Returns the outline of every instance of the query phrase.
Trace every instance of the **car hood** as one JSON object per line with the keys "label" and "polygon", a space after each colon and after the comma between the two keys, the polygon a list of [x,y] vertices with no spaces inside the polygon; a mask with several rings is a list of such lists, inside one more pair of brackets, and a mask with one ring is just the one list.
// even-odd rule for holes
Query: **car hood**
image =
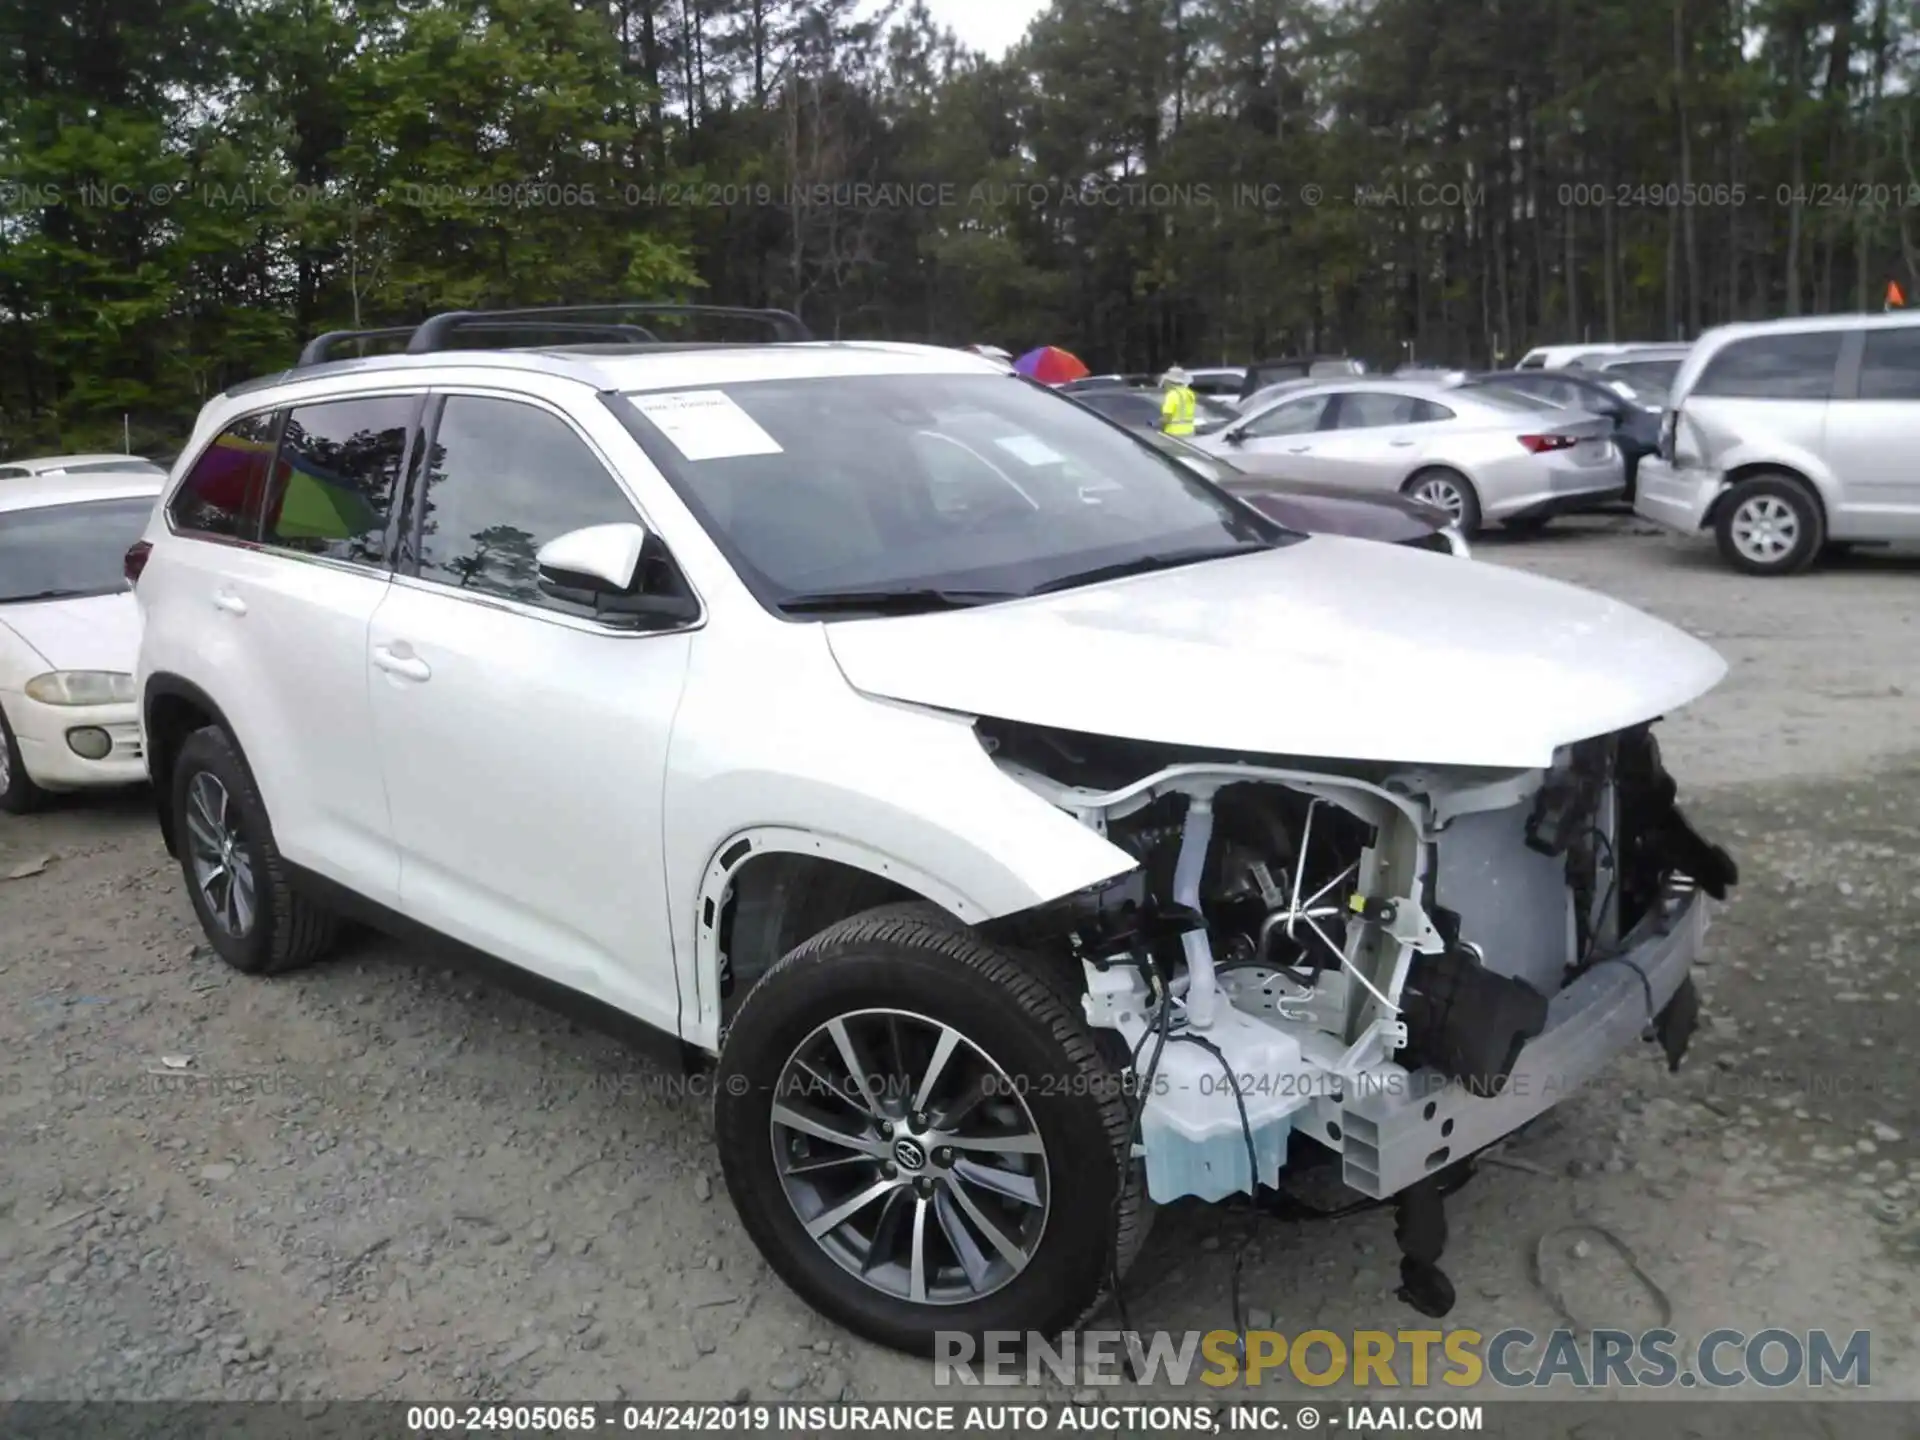
{"label": "car hood", "polygon": [[1372,493],[1290,480],[1230,480],[1224,481],[1221,487],[1289,528],[1315,534],[1333,534],[1400,544],[1437,533],[1450,522],[1445,512],[1393,492]]}
{"label": "car hood", "polygon": [[1268,551],[966,610],[828,624],[830,646],[850,684],[872,696],[1067,730],[1216,750],[1418,764],[1526,768],[1547,766],[1558,746],[1650,720],[1707,692],[1725,675],[1726,664],[1712,649],[1662,621],[1599,594],[1491,564],[1463,564],[1447,555],[1322,535]]}
{"label": "car hood", "polygon": [[97,596],[49,601],[0,605],[0,626],[8,627],[39,654],[50,668],[60,670],[93,670],[133,673],[140,640],[140,618],[132,590]]}

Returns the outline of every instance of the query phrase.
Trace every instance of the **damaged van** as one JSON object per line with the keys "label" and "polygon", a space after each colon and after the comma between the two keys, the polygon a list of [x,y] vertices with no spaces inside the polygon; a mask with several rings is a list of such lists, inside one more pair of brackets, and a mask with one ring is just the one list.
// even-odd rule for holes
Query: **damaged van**
{"label": "damaged van", "polygon": [[[515,314],[437,316],[391,357],[338,361],[317,341],[298,368],[211,401],[128,568],[145,621],[137,688],[162,829],[211,945],[241,971],[276,974],[324,955],[348,915],[451,943],[663,1035],[686,1061],[711,1066],[719,1161],[745,1229],[779,1275],[823,1314],[881,1343],[925,1353],[938,1332],[1051,1331],[1074,1324],[1123,1278],[1156,1203],[1269,1197],[1305,1167],[1331,1168],[1349,1194],[1397,1207],[1407,1303],[1444,1314],[1444,1197],[1478,1153],[1647,1040],[1678,1065],[1699,1011],[1689,972],[1735,865],[1683,816],[1653,728],[1724,675],[1709,647],[1623,604],[1542,578],[1407,548],[1292,533],[1130,434],[985,360],[947,349],[812,342],[784,316],[770,345],[660,344],[636,324]],[[293,475],[353,502],[287,501]]]}

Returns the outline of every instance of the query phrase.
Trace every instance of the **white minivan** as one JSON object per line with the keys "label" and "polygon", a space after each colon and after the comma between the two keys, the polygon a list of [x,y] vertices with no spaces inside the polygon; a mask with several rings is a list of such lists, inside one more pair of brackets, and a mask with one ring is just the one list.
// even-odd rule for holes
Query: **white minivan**
{"label": "white minivan", "polygon": [[1920,441],[1920,314],[1815,316],[1722,327],[1703,335],[1675,378],[1663,430],[1661,455],[1642,461],[1635,501],[1637,514],[1685,535],[1713,534],[1727,563],[1748,574],[1796,574],[1832,546],[1854,542],[1920,541],[1920,472],[1911,459]]}

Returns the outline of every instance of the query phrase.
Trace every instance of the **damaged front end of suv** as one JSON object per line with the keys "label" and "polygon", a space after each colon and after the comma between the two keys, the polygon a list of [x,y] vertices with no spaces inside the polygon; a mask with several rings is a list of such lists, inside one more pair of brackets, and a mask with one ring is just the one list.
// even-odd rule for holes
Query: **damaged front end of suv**
{"label": "damaged front end of suv", "polygon": [[1474,1155],[1567,1096],[1641,1038],[1655,1039],[1676,1068],[1698,1021],[1698,997],[1688,973],[1709,919],[1703,897],[1723,899],[1738,877],[1733,861],[1685,820],[1648,723],[1559,748],[1548,769],[1504,770],[1350,764],[1192,751],[985,719],[976,730],[1000,770],[1137,859],[1124,875],[991,926],[1006,943],[1069,952],[1084,969],[1084,1012],[1129,1080],[1137,1151],[1154,1202],[1260,1192],[1311,1160],[1335,1161],[1346,1188],[1399,1207],[1403,1299],[1428,1314],[1446,1314],[1453,1292],[1437,1265],[1446,1236],[1441,1200]]}

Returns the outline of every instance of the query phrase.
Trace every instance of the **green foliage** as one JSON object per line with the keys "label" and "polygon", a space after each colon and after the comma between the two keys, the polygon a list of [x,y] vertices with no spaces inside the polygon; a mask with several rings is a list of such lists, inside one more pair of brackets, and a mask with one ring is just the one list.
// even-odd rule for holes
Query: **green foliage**
{"label": "green foliage", "polygon": [[1055,0],[1014,53],[996,61],[968,53],[912,0],[124,0],[73,7],[0,0],[0,327],[0,448],[178,444],[199,405],[237,378],[281,366],[317,330],[405,323],[450,307],[688,297],[797,308],[821,334],[1074,347],[1097,368],[1146,369],[1307,347],[1480,364],[1550,340],[1672,337],[1724,319],[1877,303],[1888,278],[1920,289],[1912,217],[1920,200],[1912,7],[1858,0]]}

